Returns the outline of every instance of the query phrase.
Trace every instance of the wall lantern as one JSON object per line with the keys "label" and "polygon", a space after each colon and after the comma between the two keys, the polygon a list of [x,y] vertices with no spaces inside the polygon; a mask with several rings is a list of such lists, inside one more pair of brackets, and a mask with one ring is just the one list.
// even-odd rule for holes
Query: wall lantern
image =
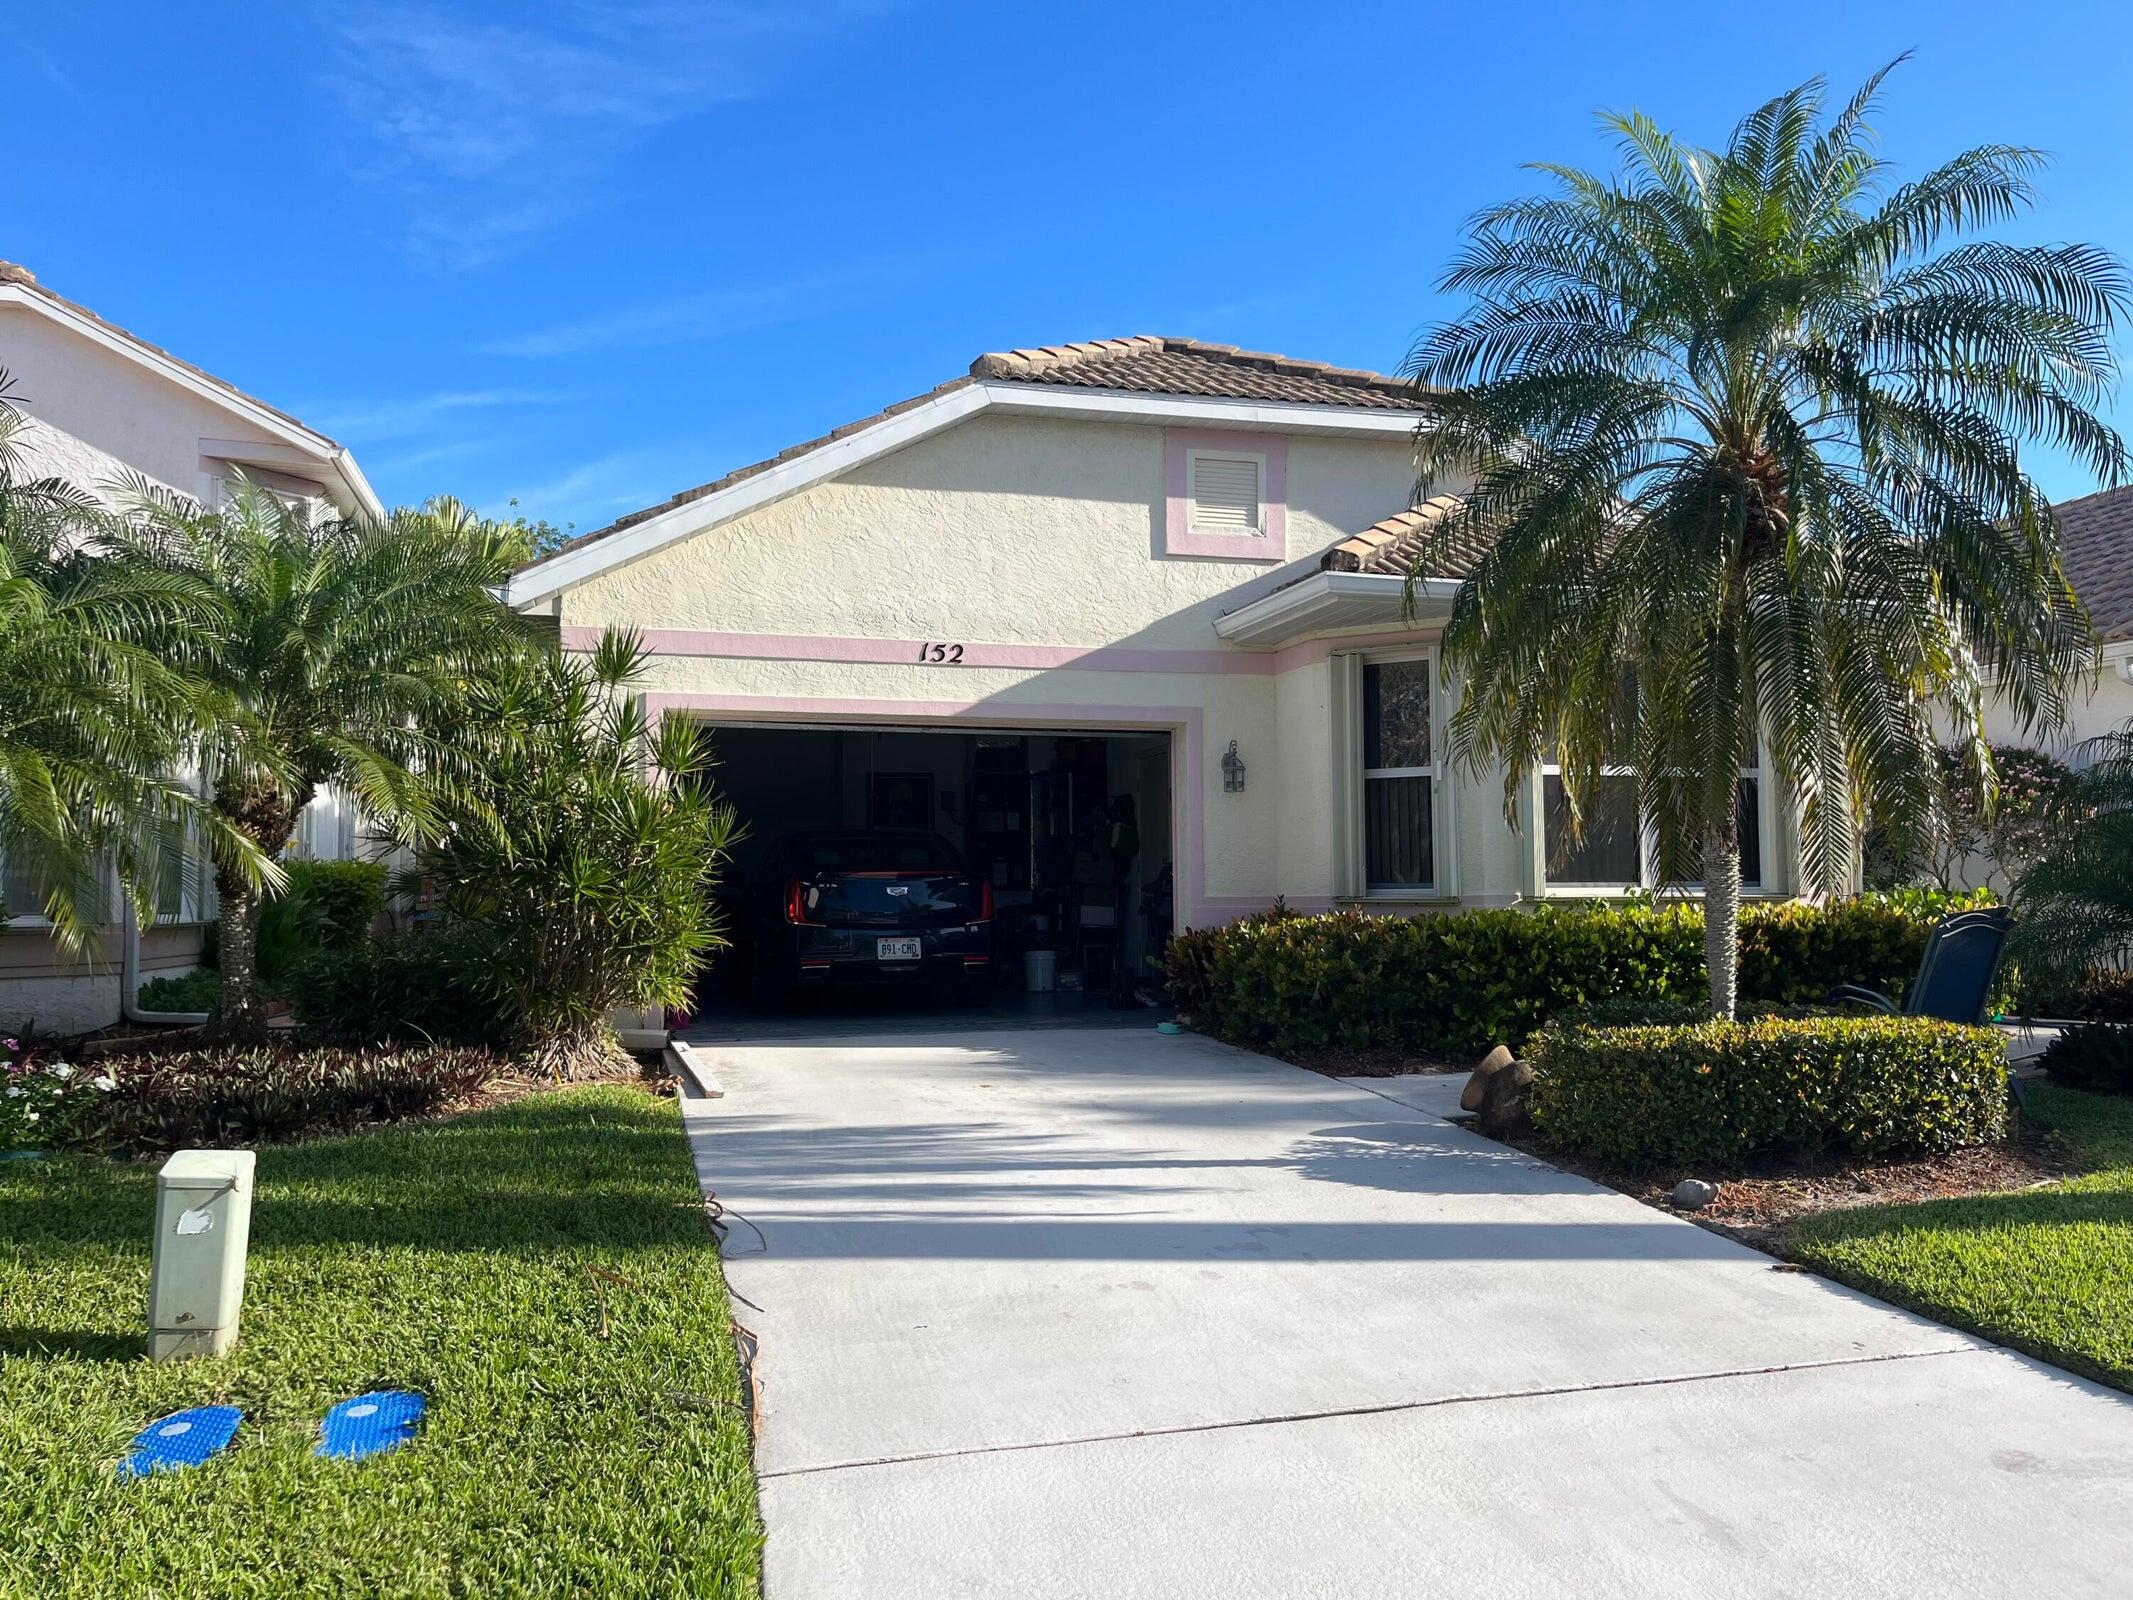
{"label": "wall lantern", "polygon": [[1228,750],[1221,758],[1224,791],[1228,793],[1244,792],[1245,787],[1246,767],[1238,752],[1238,742],[1233,739],[1229,744]]}

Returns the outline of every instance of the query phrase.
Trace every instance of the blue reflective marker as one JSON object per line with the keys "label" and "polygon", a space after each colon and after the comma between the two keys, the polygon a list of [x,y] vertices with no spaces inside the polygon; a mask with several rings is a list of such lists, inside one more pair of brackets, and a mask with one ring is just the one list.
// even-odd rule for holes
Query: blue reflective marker
{"label": "blue reflective marker", "polygon": [[322,1421],[320,1442],[314,1452],[315,1456],[355,1460],[395,1448],[411,1438],[426,1408],[426,1399],[414,1391],[377,1391],[354,1397],[334,1405]]}
{"label": "blue reflective marker", "polygon": [[149,1425],[133,1439],[129,1453],[116,1470],[121,1478],[138,1478],[159,1470],[173,1470],[199,1465],[229,1445],[242,1418],[242,1410],[234,1406],[208,1406],[176,1412]]}

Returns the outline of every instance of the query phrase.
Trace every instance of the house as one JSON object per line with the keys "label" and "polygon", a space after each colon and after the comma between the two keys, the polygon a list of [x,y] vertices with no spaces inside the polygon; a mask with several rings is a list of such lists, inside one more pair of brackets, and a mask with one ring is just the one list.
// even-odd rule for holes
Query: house
{"label": "house", "polygon": [[[2042,743],[2056,756],[2075,755],[2082,742],[2133,723],[2133,485],[2097,493],[2056,506],[2063,561],[2069,581],[2088,611],[2099,641],[2096,670],[2074,695],[2067,727]],[[1988,709],[1987,732],[1994,743],[2021,745],[2041,742],[2020,730],[2004,709]]]}
{"label": "house", "polygon": [[[1152,955],[1164,927],[1211,923],[1270,906],[1420,909],[1616,894],[1649,881],[1651,865],[1628,777],[1577,848],[1562,850],[1559,781],[1536,773],[1510,827],[1499,778],[1462,775],[1445,762],[1448,697],[1436,674],[1436,639],[1463,566],[1456,560],[1416,583],[1412,615],[1403,608],[1407,566],[1436,508],[1414,502],[1413,431],[1429,421],[1429,399],[1399,379],[1189,340],[1143,336],[982,355],[964,377],[581,537],[514,576],[510,601],[556,622],[566,646],[586,648],[609,626],[637,628],[653,654],[647,705],[688,714],[712,730],[721,784],[758,838],[793,827],[871,824],[931,827],[958,844],[1039,939],[1096,969]],[[1796,876],[1789,820],[1753,771],[1742,781],[1750,892],[1791,893]],[[1138,826],[1129,905],[1107,911],[1100,856],[1107,823],[1129,808]]]}
{"label": "house", "polygon": [[[310,427],[50,290],[24,267],[0,261],[0,365],[9,379],[6,397],[30,419],[19,446],[30,474],[60,477],[110,500],[136,475],[210,505],[219,504],[226,484],[239,471],[285,495],[344,512],[380,512],[378,502],[349,451]],[[125,971],[181,972],[198,965],[202,924],[212,916],[211,891],[203,886],[171,893],[154,926],[139,931],[136,950],[127,927],[115,925],[88,957],[71,958],[58,951],[40,915],[13,915],[0,932],[0,1025],[65,1034],[105,1026],[120,1019]],[[354,812],[330,796],[302,819],[298,845],[312,855],[349,855],[354,843]],[[38,903],[35,888],[16,874],[6,884],[10,909]]]}

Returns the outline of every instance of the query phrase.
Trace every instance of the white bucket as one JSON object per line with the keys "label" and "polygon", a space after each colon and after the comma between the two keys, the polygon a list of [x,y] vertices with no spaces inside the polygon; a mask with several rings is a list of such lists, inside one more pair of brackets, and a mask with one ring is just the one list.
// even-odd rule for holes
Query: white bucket
{"label": "white bucket", "polygon": [[1030,950],[1025,952],[1023,959],[1025,990],[1034,993],[1048,993],[1055,991],[1057,976],[1057,952],[1050,950]]}

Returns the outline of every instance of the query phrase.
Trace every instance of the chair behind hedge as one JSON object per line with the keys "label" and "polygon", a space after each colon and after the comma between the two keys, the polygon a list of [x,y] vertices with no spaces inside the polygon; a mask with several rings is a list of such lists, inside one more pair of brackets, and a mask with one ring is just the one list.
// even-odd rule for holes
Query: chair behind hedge
{"label": "chair behind hedge", "polygon": [[1854,1001],[1884,1012],[1929,1017],[1970,1026],[1984,1022],[2011,926],[2011,915],[2004,906],[1956,912],[1939,920],[1929,936],[1917,973],[1901,1005],[1884,993],[1854,985],[1841,985],[1828,992],[1830,1002]]}

